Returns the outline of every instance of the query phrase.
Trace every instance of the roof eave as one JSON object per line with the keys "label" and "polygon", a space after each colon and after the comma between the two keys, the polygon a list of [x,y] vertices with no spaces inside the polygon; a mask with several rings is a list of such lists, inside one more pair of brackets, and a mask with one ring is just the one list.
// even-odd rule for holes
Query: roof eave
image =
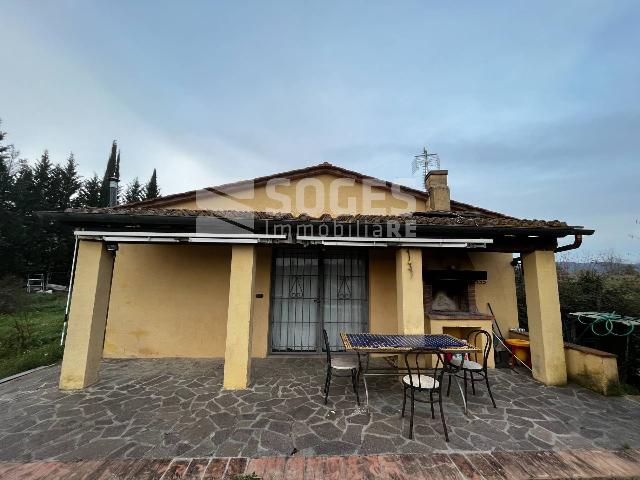
{"label": "roof eave", "polygon": [[[64,224],[81,228],[96,225],[119,227],[126,226],[131,228],[148,227],[154,227],[165,230],[172,227],[185,229],[194,228],[204,219],[218,220],[232,224],[240,224],[244,222],[251,222],[254,226],[263,228],[267,225],[288,225],[309,224],[318,226],[324,224],[331,225],[335,224],[354,225],[354,222],[325,221],[292,219],[265,219],[237,218],[227,219],[220,217],[177,216],[173,215],[144,215],[99,213],[59,212],[36,212],[41,219],[59,222]],[[579,226],[553,227],[476,226],[462,225],[441,225],[415,224],[416,233],[448,235],[463,235],[476,234],[482,236],[523,236],[534,237],[538,236],[559,238],[577,234],[584,235],[592,235],[596,231]],[[359,222],[358,226],[364,228],[381,224],[370,222]]]}

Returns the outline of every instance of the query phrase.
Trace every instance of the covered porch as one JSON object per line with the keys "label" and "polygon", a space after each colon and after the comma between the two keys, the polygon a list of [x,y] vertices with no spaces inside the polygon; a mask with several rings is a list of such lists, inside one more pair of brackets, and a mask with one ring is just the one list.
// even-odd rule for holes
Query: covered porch
{"label": "covered porch", "polygon": [[[295,248],[328,252],[337,250],[357,253],[365,264],[361,273],[359,316],[336,322],[331,333],[337,339],[340,329],[402,334],[447,333],[462,336],[471,328],[491,329],[494,314],[481,306],[491,301],[497,322],[505,332],[516,321],[513,271],[510,264],[513,253],[520,253],[524,268],[534,377],[549,386],[566,384],[566,376],[554,255],[558,238],[585,230],[551,222],[522,221],[509,227],[481,224],[477,217],[459,224],[460,215],[439,213],[396,217],[364,216],[314,219],[262,213],[164,210],[160,213],[125,212],[56,214],[77,227],[77,254],[60,388],[80,389],[97,382],[100,359],[128,357],[224,357],[223,387],[228,390],[242,390],[251,386],[251,360],[278,353],[273,349],[277,251]],[[437,280],[453,275],[459,284],[461,272],[473,279],[484,273],[484,285],[469,287],[462,312],[442,312],[436,307]],[[322,329],[326,297],[303,297],[310,312],[315,301],[321,311],[309,331]],[[340,298],[339,283],[353,279],[344,273],[336,278],[336,296]],[[215,220],[213,228],[203,228],[202,218]],[[381,236],[377,231],[392,229],[395,235]],[[322,347],[316,342],[315,353],[321,353]],[[442,217],[455,225],[442,225]]]}

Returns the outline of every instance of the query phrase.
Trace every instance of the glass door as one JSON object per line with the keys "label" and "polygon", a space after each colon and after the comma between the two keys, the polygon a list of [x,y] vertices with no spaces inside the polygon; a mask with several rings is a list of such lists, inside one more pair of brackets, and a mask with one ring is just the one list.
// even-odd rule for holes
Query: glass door
{"label": "glass door", "polygon": [[270,310],[270,352],[275,353],[287,353],[320,352],[324,349],[322,331],[323,327],[327,330],[332,351],[344,350],[339,332],[363,332],[368,330],[367,256],[365,251],[357,251],[306,249],[276,249],[274,253]]}
{"label": "glass door", "polygon": [[318,251],[304,249],[304,250],[283,249],[275,251],[272,272],[271,302],[270,307],[271,314],[270,343],[272,352],[316,352],[318,343],[319,290],[320,284],[319,260]]}
{"label": "glass door", "polygon": [[332,351],[345,350],[340,336],[340,332],[366,332],[368,320],[367,263],[366,252],[356,251],[330,251],[324,252],[323,263],[322,322],[327,331],[330,345]]}

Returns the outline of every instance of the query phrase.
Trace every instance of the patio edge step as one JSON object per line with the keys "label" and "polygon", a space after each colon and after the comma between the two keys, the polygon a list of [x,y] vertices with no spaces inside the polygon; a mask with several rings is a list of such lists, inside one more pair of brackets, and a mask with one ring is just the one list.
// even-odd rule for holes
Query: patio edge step
{"label": "patio edge step", "polygon": [[511,480],[538,479],[640,479],[640,449],[621,450],[578,450],[456,453],[325,456],[261,457],[256,458],[226,457],[155,459],[112,459],[69,461],[46,460],[30,462],[0,461],[0,479],[77,479],[94,478],[166,480],[170,479],[207,480],[233,479],[237,475],[254,473],[263,479],[344,479],[355,480],[363,478],[428,480],[433,479],[507,479]]}

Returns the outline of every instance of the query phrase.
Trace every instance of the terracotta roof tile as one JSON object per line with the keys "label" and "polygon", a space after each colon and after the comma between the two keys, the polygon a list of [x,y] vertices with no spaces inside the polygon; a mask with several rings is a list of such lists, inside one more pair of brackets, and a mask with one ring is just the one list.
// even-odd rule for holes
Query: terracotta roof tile
{"label": "terracotta roof tile", "polygon": [[330,222],[335,221],[342,223],[385,223],[389,222],[410,223],[415,223],[419,225],[468,226],[484,227],[567,228],[567,223],[557,220],[546,221],[534,219],[532,220],[486,214],[478,211],[474,212],[419,212],[397,215],[341,215],[333,216],[326,214],[319,217],[313,217],[304,213],[296,216],[289,213],[261,212],[225,210],[200,210],[136,207],[120,207],[112,208],[96,208],[66,209],[66,213],[148,216],[183,217],[212,217],[234,219],[252,219],[282,221]]}

